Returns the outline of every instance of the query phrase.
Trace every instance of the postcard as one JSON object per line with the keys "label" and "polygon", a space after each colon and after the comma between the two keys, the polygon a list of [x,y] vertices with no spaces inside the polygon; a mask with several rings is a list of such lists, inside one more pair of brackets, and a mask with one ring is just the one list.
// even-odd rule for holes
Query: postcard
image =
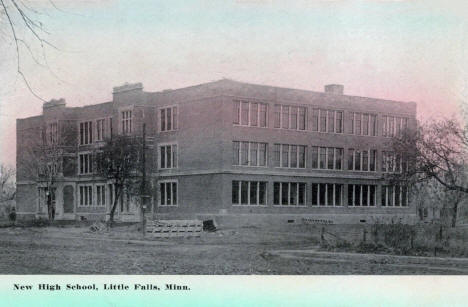
{"label": "postcard", "polygon": [[468,281],[468,39],[468,3],[456,0],[277,1],[273,0],[118,1],[0,0],[0,275],[0,305],[11,306],[190,306],[465,306],[468,299],[464,286]]}

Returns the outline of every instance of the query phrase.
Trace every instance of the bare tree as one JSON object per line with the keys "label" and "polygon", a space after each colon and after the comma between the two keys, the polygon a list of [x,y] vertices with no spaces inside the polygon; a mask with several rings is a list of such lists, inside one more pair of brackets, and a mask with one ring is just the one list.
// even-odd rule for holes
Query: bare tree
{"label": "bare tree", "polygon": [[[46,68],[53,74],[48,64],[46,54],[46,47],[58,49],[55,45],[50,42],[47,38],[50,34],[46,29],[42,20],[46,14],[37,7],[37,2],[33,3],[27,0],[0,0],[0,35],[0,41],[6,42],[10,39],[13,43],[14,48],[16,55],[16,70],[33,96],[43,101],[46,101],[34,91],[24,71],[24,65],[25,59],[23,54],[27,54],[32,61],[37,65],[41,67]],[[56,9],[58,9],[53,2],[50,0],[47,2]]]}
{"label": "bare tree", "polygon": [[14,168],[8,166],[3,164],[0,164],[0,202],[10,201],[14,199],[16,194],[15,179],[16,172]]}
{"label": "bare tree", "polygon": [[56,184],[58,180],[63,174],[64,162],[64,158],[68,153],[73,151],[73,146],[70,145],[76,137],[76,130],[69,126],[54,121],[43,126],[39,133],[40,137],[32,138],[28,138],[28,143],[23,148],[21,163],[21,168],[28,173],[28,177],[35,180],[44,190],[46,194],[46,200],[48,216],[49,220],[54,220],[55,216],[55,208],[53,202],[55,195]]}
{"label": "bare tree", "polygon": [[118,202],[123,195],[124,191],[128,193],[138,195],[141,181],[141,168],[140,164],[141,150],[141,145],[139,141],[136,137],[118,135],[106,140],[105,145],[97,152],[95,160],[96,168],[99,175],[111,181],[114,185],[114,192],[115,196],[111,206],[109,224],[112,227]]}
{"label": "bare tree", "polygon": [[407,130],[403,131],[402,135],[393,139],[393,147],[395,152],[402,157],[406,158],[408,162],[408,167],[404,169],[402,173],[394,176],[394,180],[403,180],[412,185],[434,181],[438,185],[433,185],[433,189],[432,193],[440,200],[444,199],[444,206],[451,211],[452,219],[451,225],[455,226],[458,210],[458,206],[462,199],[468,196],[468,167],[467,163],[468,155],[468,136],[467,129],[457,121],[452,119],[444,119],[435,121],[429,121],[424,124],[419,126],[416,131]]}

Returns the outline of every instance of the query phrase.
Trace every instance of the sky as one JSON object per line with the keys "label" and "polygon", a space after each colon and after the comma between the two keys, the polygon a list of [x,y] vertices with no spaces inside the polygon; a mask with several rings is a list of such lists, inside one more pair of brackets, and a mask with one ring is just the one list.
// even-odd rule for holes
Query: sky
{"label": "sky", "polygon": [[[128,82],[142,82],[146,91],[157,91],[178,88],[226,78],[247,82],[318,91],[323,91],[324,84],[335,83],[344,84],[345,94],[417,102],[419,119],[460,114],[462,104],[468,100],[468,2],[455,0],[325,1],[223,0],[120,1],[112,0],[54,0],[55,7],[45,0],[29,0],[28,5],[41,13],[32,15],[43,23],[48,33],[41,34],[58,49],[46,45],[44,52],[16,19],[18,34],[31,44],[31,51],[43,66],[34,62],[26,48],[20,46],[21,68],[34,92],[43,99],[65,98],[68,106],[79,106],[110,101],[112,97],[112,88]],[[17,72],[17,54],[5,16],[0,12],[0,162],[14,164],[16,152],[15,119],[41,115],[43,102],[32,95]]]}

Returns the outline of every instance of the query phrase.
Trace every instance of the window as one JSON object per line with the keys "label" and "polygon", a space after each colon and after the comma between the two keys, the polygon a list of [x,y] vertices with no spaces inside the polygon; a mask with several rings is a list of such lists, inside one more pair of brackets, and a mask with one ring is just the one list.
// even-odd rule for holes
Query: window
{"label": "window", "polygon": [[408,186],[392,185],[382,186],[382,206],[391,207],[407,207],[409,202],[408,197]]}
{"label": "window", "polygon": [[266,205],[266,182],[250,181],[232,181],[232,205]]}
{"label": "window", "polygon": [[350,134],[370,136],[376,136],[377,126],[377,114],[362,113],[352,112],[350,114],[351,123],[350,130]]}
{"label": "window", "polygon": [[96,120],[96,141],[100,141],[104,140],[105,134],[105,119],[98,119],[100,120]]}
{"label": "window", "polygon": [[266,166],[267,156],[267,143],[251,142],[241,141],[233,141],[233,165],[254,166]]}
{"label": "window", "polygon": [[387,173],[399,173],[403,171],[401,170],[407,171],[408,169],[408,163],[407,159],[393,152],[383,151],[382,154],[382,172]]}
{"label": "window", "polygon": [[169,131],[173,131],[178,129],[178,110],[177,106],[172,106],[168,107],[160,108],[159,112],[160,126],[160,131],[162,132]]}
{"label": "window", "polygon": [[80,125],[80,145],[84,145],[91,144],[92,142],[92,122],[90,121],[86,121],[88,122],[81,122]]}
{"label": "window", "polygon": [[312,131],[318,131],[319,123],[319,114],[320,110],[318,109],[313,109],[312,116]]}
{"label": "window", "polygon": [[92,172],[92,156],[90,153],[86,153],[84,154],[79,154],[79,174],[91,174]]}
{"label": "window", "polygon": [[306,183],[298,182],[274,182],[274,205],[287,206],[305,206],[306,194]]}
{"label": "window", "polygon": [[177,168],[177,145],[175,144],[169,144],[165,145],[161,145],[159,146],[160,156],[159,154],[160,159],[159,164],[161,169],[164,169]]}
{"label": "window", "polygon": [[122,126],[122,134],[131,134],[132,132],[132,111],[130,110],[126,110],[128,111],[122,111],[121,114],[122,122],[121,120]]}
{"label": "window", "polygon": [[96,185],[96,205],[99,206],[105,206],[106,204],[106,200],[105,185]]}
{"label": "window", "polygon": [[178,199],[177,190],[177,182],[175,181],[163,181],[165,182],[160,182],[159,186],[160,190],[160,196],[159,205],[162,206],[176,206],[177,204]]}
{"label": "window", "polygon": [[232,103],[234,104],[233,113],[233,124],[237,125],[257,127],[267,127],[267,104],[258,102],[253,102],[236,100]]}
{"label": "window", "polygon": [[320,110],[320,121],[319,125],[320,129],[320,132],[327,132],[327,110],[321,109]]}
{"label": "window", "polygon": [[343,148],[322,147],[312,146],[312,168],[317,169],[317,168],[321,169],[340,170],[342,169],[343,161],[342,162],[343,156]]}
{"label": "window", "polygon": [[336,111],[335,118],[336,122],[335,123],[335,132],[338,133],[342,133],[343,131],[343,112],[341,111]]}
{"label": "window", "polygon": [[342,206],[342,200],[343,186],[342,184],[324,183],[312,183],[312,206]]}
{"label": "window", "polygon": [[348,170],[361,171],[376,171],[375,167],[377,162],[377,151],[372,149],[373,150],[361,150],[361,151],[350,148],[348,151]]}
{"label": "window", "polygon": [[306,168],[306,145],[298,145],[278,144],[274,144],[274,167],[297,168]]}
{"label": "window", "polygon": [[348,206],[376,206],[376,191],[377,185],[370,185],[348,184]]}
{"label": "window", "polygon": [[316,131],[332,133],[343,133],[343,112],[339,111],[323,109],[312,109],[312,125],[311,130]]}
{"label": "window", "polygon": [[93,192],[92,185],[80,185],[79,188],[79,197],[80,197],[79,201],[79,205],[82,206],[92,206],[93,204]]}
{"label": "window", "polygon": [[58,143],[58,124],[56,123],[50,123],[48,127],[48,141],[50,145],[54,145]]}

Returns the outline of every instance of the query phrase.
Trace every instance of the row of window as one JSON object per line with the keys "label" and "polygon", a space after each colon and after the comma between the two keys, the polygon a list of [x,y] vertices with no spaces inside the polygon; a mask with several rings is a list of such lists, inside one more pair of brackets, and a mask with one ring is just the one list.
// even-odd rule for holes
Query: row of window
{"label": "row of window", "polygon": [[[267,204],[267,187],[268,183],[264,181],[242,181],[234,180],[232,183],[232,205],[264,206]],[[306,206],[306,190],[307,184],[303,182],[273,182],[273,204],[277,206]],[[311,188],[312,206],[342,207],[344,203],[343,199],[344,185],[333,183],[312,183]],[[349,184],[348,189],[347,202],[348,206],[359,207],[375,207],[377,204],[377,185],[355,184]],[[391,207],[404,207],[408,206],[408,188],[404,185],[382,186],[381,202],[382,206]],[[93,185],[79,185],[79,206],[89,207],[90,206],[106,206],[106,190],[105,185],[95,185],[96,198],[93,197]],[[176,206],[178,203],[178,185],[176,181],[165,181],[159,183],[160,192],[159,203],[160,206]],[[122,197],[121,211],[124,210]]]}
{"label": "row of window", "polygon": [[94,200],[93,193],[93,185],[80,185],[79,188],[79,206],[85,207],[96,206],[105,206],[106,204],[106,198],[105,185],[96,185],[96,197]]}
{"label": "row of window", "polygon": [[[178,119],[177,106],[172,106],[159,109],[160,132],[178,130]],[[95,121],[95,141],[101,141],[110,135],[112,128],[112,118],[102,118]],[[93,121],[85,121],[79,123],[80,145],[87,145],[93,143]],[[125,135],[133,133],[133,110],[125,110],[120,112],[121,125],[120,132]],[[48,140],[51,144],[55,144],[57,141],[57,123],[53,123],[49,125]]]}
{"label": "row of window", "polygon": [[[233,165],[252,166],[267,166],[267,150],[268,144],[264,143],[241,141],[233,141]],[[307,146],[303,145],[274,144],[273,151],[273,166],[285,168],[306,168],[307,154]],[[343,170],[344,148],[311,146],[311,169]],[[376,149],[360,150],[349,148],[347,161],[348,165],[347,170],[358,171],[366,171],[373,172],[377,171],[377,161],[378,155]],[[383,151],[382,172],[400,172],[408,167],[406,161],[393,153]]]}
{"label": "row of window", "polygon": [[[241,100],[234,100],[233,122],[235,125],[259,127],[267,127],[267,111],[268,105],[265,103],[254,102]],[[307,130],[307,107],[290,105],[274,104],[274,128],[297,130]],[[312,108],[310,131],[333,133],[344,133],[344,111],[318,108]],[[369,136],[378,136],[378,127],[377,114],[354,112],[349,112],[349,134]],[[402,130],[407,128],[409,118],[388,116],[382,116],[382,128],[383,136],[392,136],[399,135]]]}
{"label": "row of window", "polygon": [[[268,183],[263,181],[240,181],[234,180],[232,183],[232,205],[241,205],[264,206],[267,204],[267,187]],[[306,188],[307,184],[303,182],[273,182],[273,205],[280,206],[305,206],[306,202]],[[334,206],[339,207],[344,205],[344,185],[333,183],[312,183],[311,188],[312,206]],[[348,206],[357,207],[375,207],[377,204],[377,185],[355,184],[349,184],[348,189],[347,202]],[[382,206],[399,206],[404,207],[408,206],[408,190],[406,186],[382,186]]]}

